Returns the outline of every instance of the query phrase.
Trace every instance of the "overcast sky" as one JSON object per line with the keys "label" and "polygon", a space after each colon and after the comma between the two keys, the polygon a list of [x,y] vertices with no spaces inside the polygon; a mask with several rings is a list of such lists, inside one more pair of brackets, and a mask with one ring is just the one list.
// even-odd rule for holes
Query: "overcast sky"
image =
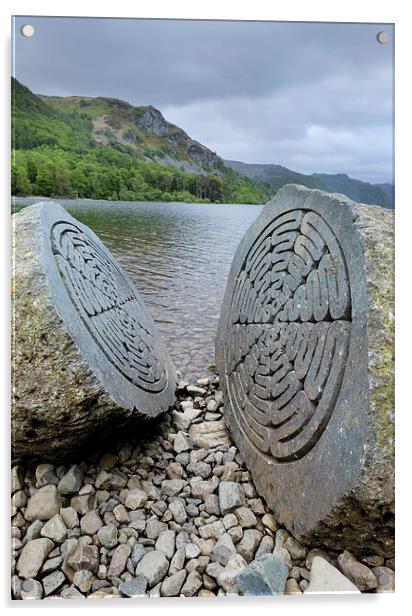
{"label": "overcast sky", "polygon": [[[301,172],[346,173],[352,177],[373,182],[393,181],[392,145],[393,131],[393,27],[381,25],[190,21],[18,17],[15,29],[15,76],[34,92],[58,96],[75,95],[116,97],[137,105],[155,105],[167,119],[184,129],[187,133],[225,158],[252,163],[276,163]],[[33,38],[24,38],[18,30],[28,22],[36,28]],[[391,35],[391,43],[384,45],[377,43],[376,34],[383,29]]]}

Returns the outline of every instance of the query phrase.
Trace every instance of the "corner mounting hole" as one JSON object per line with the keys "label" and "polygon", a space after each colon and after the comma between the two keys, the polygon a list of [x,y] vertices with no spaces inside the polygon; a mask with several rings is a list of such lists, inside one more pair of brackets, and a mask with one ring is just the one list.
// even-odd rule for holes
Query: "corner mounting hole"
{"label": "corner mounting hole", "polygon": [[33,26],[29,24],[26,24],[22,26],[20,31],[23,36],[28,38],[33,36],[35,31]]}
{"label": "corner mounting hole", "polygon": [[376,36],[377,41],[381,44],[385,44],[389,43],[390,39],[390,37],[389,33],[385,31],[380,31],[382,32],[378,32],[378,33]]}

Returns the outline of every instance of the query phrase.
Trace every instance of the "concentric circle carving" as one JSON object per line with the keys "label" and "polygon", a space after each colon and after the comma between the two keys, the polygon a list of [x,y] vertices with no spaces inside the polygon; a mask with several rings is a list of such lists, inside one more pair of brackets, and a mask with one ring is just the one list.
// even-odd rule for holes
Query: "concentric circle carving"
{"label": "concentric circle carving", "polygon": [[320,214],[311,210],[295,209],[278,215],[257,237],[246,254],[237,277],[229,307],[223,355],[227,389],[233,411],[248,438],[260,452],[279,462],[289,462],[303,457],[315,446],[330,420],[341,385],[347,359],[351,326],[351,294],[346,262],[337,237]]}
{"label": "concentric circle carving", "polygon": [[86,328],[107,359],[132,385],[151,393],[161,393],[167,385],[167,375],[162,362],[156,355],[156,346],[153,335],[144,325],[146,318],[143,304],[126,277],[116,264],[94,239],[74,224],[59,220],[51,227],[51,241],[54,258],[62,280],[72,303]]}

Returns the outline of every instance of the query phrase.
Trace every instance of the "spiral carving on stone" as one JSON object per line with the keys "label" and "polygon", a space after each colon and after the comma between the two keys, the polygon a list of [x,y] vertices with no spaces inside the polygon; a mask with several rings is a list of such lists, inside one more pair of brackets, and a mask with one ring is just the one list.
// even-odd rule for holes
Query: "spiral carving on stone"
{"label": "spiral carving on stone", "polygon": [[295,209],[282,214],[273,220],[255,240],[247,253],[236,281],[229,310],[227,332],[224,344],[224,357],[228,391],[234,412],[248,437],[260,452],[279,462],[288,462],[301,458],[311,450],[321,436],[331,417],[340,389],[347,359],[351,326],[351,302],[350,287],[345,259],[337,238],[330,227],[318,213],[309,210]]}
{"label": "spiral carving on stone", "polygon": [[94,240],[74,224],[62,221],[54,224],[51,229],[51,239],[53,255],[61,277],[71,300],[80,318],[94,340],[111,363],[130,383],[150,393],[158,393],[164,390],[167,384],[167,374],[156,354],[154,337],[143,324],[146,318],[143,305],[126,278],[116,264]]}

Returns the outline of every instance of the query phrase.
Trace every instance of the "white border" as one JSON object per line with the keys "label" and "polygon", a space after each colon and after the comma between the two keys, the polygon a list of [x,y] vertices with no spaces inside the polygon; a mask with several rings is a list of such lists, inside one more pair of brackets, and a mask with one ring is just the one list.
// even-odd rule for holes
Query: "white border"
{"label": "white border", "polygon": [[[411,414],[408,383],[410,379],[410,304],[407,294],[411,287],[410,254],[410,235],[412,207],[408,177],[411,173],[410,136],[411,98],[408,91],[411,53],[411,22],[408,18],[408,2],[401,0],[347,0],[343,3],[329,0],[295,0],[289,3],[259,0],[241,5],[227,0],[208,0],[202,3],[186,0],[155,0],[145,3],[128,0],[105,4],[83,0],[60,1],[40,0],[36,2],[4,0],[0,7],[3,53],[3,91],[7,95],[2,97],[1,134],[9,136],[10,19],[11,15],[41,15],[220,19],[365,22],[396,23],[396,149],[395,170],[397,217],[397,279],[396,302],[397,324],[397,486],[397,565],[396,580],[397,590],[394,595],[342,596],[279,597],[267,599],[193,599],[129,601],[68,602],[58,601],[24,602],[9,602],[9,581],[7,540],[2,542],[1,594],[3,607],[22,613],[29,609],[56,610],[75,610],[80,614],[91,609],[130,609],[171,614],[195,610],[200,614],[207,614],[211,611],[235,610],[239,615],[248,613],[254,607],[267,614],[281,610],[282,614],[289,614],[293,611],[321,614],[345,614],[352,609],[373,610],[374,614],[387,614],[388,609],[396,609],[410,603],[410,549],[407,544],[410,539],[410,512],[408,498],[410,491],[410,459],[407,453],[411,438]],[[10,225],[9,214],[9,142],[7,138],[2,149],[1,182],[3,193],[1,212],[1,297],[3,301],[3,316],[1,323],[2,394],[3,480],[1,484],[4,494],[1,507],[2,537],[8,537],[9,529],[8,507],[9,389],[10,364],[9,355],[9,330],[8,321]]]}

